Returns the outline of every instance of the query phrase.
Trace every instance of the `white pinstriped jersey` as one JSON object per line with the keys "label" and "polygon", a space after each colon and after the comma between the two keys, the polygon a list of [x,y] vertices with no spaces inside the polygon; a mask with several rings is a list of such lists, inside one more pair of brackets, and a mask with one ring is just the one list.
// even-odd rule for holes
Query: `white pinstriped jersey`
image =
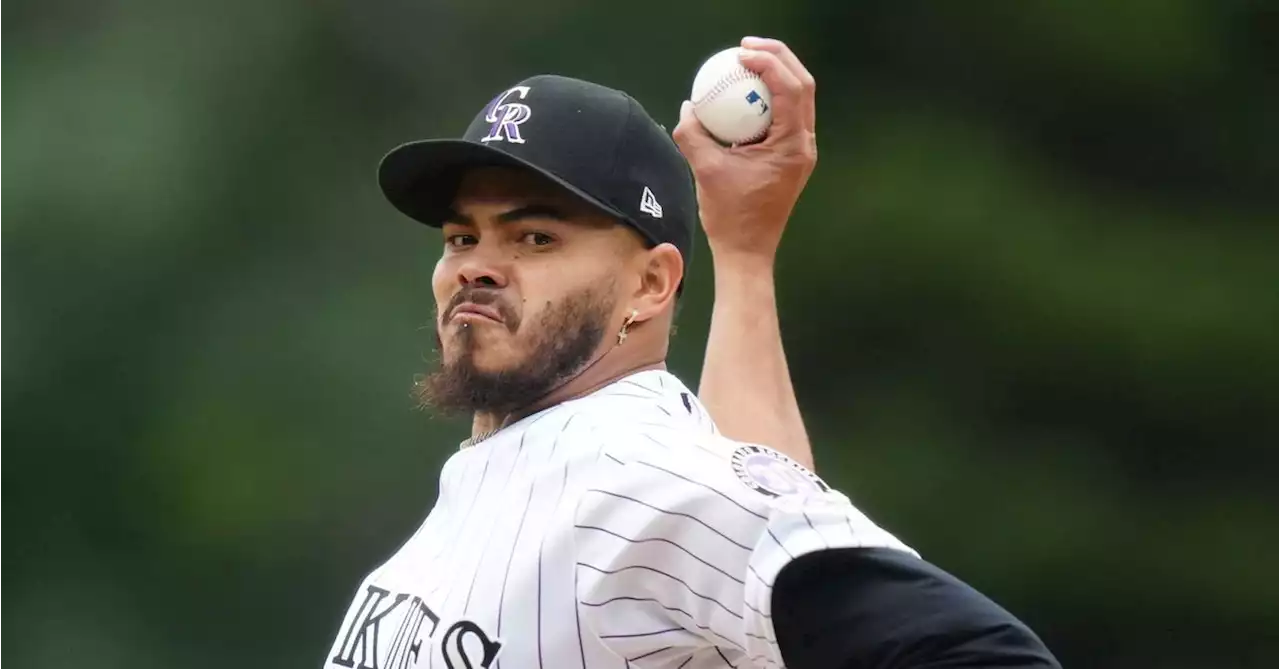
{"label": "white pinstriped jersey", "polygon": [[593,394],[537,413],[452,456],[442,470],[437,503],[416,533],[361,584],[328,653],[325,666],[369,669],[598,668],[782,667],[771,619],[771,584],[785,564],[800,555],[830,547],[889,547],[912,552],[800,466],[775,451],[723,439],[693,394],[675,377],[663,371],[647,371],[625,378]]}

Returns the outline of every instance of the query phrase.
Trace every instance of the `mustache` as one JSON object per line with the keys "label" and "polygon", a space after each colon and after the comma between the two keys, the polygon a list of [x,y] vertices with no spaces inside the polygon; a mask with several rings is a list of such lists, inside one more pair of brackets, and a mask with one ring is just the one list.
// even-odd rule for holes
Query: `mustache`
{"label": "mustache", "polygon": [[492,307],[499,313],[502,321],[510,331],[514,332],[519,324],[519,320],[513,307],[504,300],[500,290],[488,288],[467,287],[462,289],[451,298],[445,308],[441,322],[447,322],[462,304],[467,303]]}

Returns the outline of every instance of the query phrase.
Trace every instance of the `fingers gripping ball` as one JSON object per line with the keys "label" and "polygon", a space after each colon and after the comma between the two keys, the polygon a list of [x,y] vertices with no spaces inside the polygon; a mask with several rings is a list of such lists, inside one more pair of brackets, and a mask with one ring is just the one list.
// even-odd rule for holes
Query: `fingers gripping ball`
{"label": "fingers gripping ball", "polygon": [[695,116],[710,134],[723,143],[732,145],[752,143],[764,138],[772,121],[772,99],[770,91],[759,75],[745,68],[739,61],[740,48],[734,47],[719,52],[703,63],[695,76],[690,98]]}

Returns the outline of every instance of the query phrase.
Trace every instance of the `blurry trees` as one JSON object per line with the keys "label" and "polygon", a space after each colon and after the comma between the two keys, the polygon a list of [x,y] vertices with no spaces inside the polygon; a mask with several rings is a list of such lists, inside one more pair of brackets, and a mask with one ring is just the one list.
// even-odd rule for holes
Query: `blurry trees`
{"label": "blurry trees", "polygon": [[[779,268],[787,345],[824,477],[932,560],[983,589],[1034,626],[1069,666],[1274,667],[1277,618],[1273,588],[1275,352],[1276,6],[1250,2],[990,3],[855,2],[561,3],[364,2],[8,3],[4,9],[3,367],[6,649],[15,666],[318,667],[358,580],[407,537],[434,501],[436,472],[467,428],[413,411],[409,382],[430,354],[430,274],[440,239],[382,202],[372,175],[380,155],[405,139],[459,133],[492,93],[529,74],[555,71],[626,89],[671,128],[699,61],[747,33],[789,41],[818,78],[820,164],[787,235]],[[671,365],[686,381],[696,381],[710,300],[709,255],[700,249]]]}

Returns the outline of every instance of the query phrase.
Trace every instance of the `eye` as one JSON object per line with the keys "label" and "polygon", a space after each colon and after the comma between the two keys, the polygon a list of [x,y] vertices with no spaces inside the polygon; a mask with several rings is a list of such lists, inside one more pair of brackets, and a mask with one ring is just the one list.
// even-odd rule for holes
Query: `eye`
{"label": "eye", "polygon": [[462,248],[476,244],[478,241],[474,235],[465,234],[446,235],[445,242],[446,246],[454,248]]}
{"label": "eye", "polygon": [[555,240],[551,235],[540,232],[529,232],[522,235],[521,240],[522,242],[531,244],[537,246],[546,246],[552,244]]}

